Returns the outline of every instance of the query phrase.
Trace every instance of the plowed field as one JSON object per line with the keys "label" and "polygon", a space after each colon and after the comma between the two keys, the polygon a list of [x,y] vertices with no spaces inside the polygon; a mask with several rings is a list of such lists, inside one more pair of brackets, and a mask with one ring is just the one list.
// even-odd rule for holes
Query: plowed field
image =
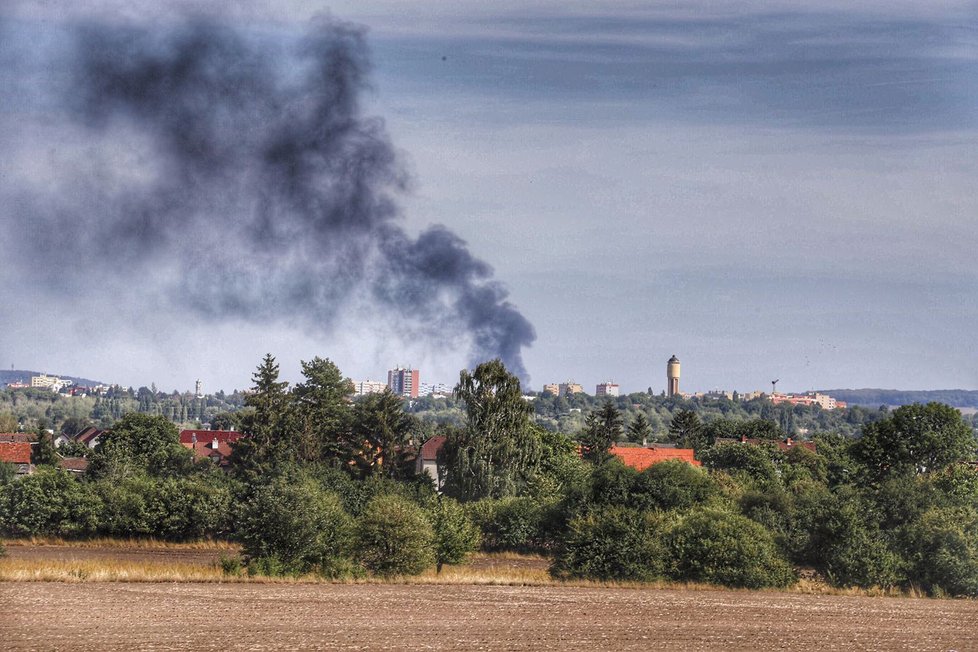
{"label": "plowed field", "polygon": [[13,583],[0,583],[0,648],[7,650],[131,650],[135,649],[248,650],[274,649],[521,650],[573,649],[584,650],[718,649],[727,650],[957,650],[978,649],[978,602],[964,601],[826,596],[759,592],[610,589],[603,588],[404,585]]}

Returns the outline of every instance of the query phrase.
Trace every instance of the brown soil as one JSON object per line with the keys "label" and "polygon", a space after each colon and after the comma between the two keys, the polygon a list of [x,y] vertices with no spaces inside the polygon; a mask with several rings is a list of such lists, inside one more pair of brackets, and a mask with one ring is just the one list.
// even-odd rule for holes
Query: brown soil
{"label": "brown soil", "polygon": [[404,585],[23,583],[0,583],[0,641],[4,650],[54,649],[75,650],[188,649],[200,650],[273,649],[464,649],[531,650],[540,649],[621,650],[657,649],[954,650],[978,649],[978,602],[964,601],[826,596],[758,592],[645,590],[603,588]]}

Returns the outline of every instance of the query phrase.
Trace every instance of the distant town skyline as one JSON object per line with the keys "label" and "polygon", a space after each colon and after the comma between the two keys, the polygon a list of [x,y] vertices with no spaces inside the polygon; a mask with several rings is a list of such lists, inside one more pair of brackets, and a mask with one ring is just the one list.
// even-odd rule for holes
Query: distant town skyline
{"label": "distant town skyline", "polygon": [[[439,223],[468,243],[470,274],[488,274],[510,292],[506,299],[535,329],[515,339],[533,389],[573,379],[591,393],[599,382],[614,380],[624,393],[665,389],[664,363],[674,352],[683,361],[683,391],[768,390],[776,377],[786,392],[836,388],[977,389],[978,251],[978,35],[974,2],[921,3],[758,0],[731,4],[568,0],[432,3],[409,0],[341,0],[328,6],[333,18],[364,26],[371,66],[362,108],[388,134],[404,173],[403,189],[390,193],[410,238]],[[246,258],[172,233],[169,243],[182,259],[153,258],[136,273],[125,273],[142,254],[133,246],[109,256],[87,247],[65,253],[72,239],[42,228],[63,211],[77,211],[79,230],[104,212],[103,196],[81,202],[81,180],[103,178],[106,190],[124,195],[164,168],[146,134],[124,124],[96,139],[99,115],[70,120],[61,85],[72,70],[76,28],[109,30],[134,25],[159,39],[194,14],[261,46],[273,59],[302,41],[322,3],[188,0],[178,10],[145,0],[9,1],[0,7],[0,222],[8,236],[0,245],[0,364],[136,384],[191,390],[198,377],[207,389],[245,388],[264,353],[275,354],[286,380],[299,380],[299,361],[328,356],[351,378],[382,380],[394,360],[412,361],[425,381],[453,385],[479,338],[430,308],[390,314],[373,305],[383,286],[345,296],[327,326],[298,317],[283,304],[254,299],[263,278],[215,274]],[[337,265],[334,285],[302,277],[303,266],[266,259],[256,269],[269,271],[277,295],[321,296],[356,279],[348,266]],[[385,296],[427,298],[423,287],[405,283]],[[244,303],[220,300],[224,287],[233,287]],[[399,321],[408,318],[424,326],[406,335]]]}

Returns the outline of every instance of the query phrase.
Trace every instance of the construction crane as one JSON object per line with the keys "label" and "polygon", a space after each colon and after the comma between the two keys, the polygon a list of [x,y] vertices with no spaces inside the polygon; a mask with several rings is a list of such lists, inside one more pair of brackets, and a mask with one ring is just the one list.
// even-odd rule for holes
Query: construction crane
{"label": "construction crane", "polygon": [[781,379],[777,379],[772,381],[772,395],[776,394],[776,386],[777,382]]}

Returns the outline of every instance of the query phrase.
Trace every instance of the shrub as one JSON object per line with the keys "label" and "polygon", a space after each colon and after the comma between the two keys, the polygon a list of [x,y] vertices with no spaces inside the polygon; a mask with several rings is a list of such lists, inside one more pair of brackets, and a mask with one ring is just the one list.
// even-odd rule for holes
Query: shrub
{"label": "shrub", "polygon": [[171,540],[189,540],[218,535],[230,527],[231,494],[226,485],[221,483],[221,477],[196,476],[189,478],[168,478],[157,483],[153,494],[150,498],[148,507],[154,524],[154,535]]}
{"label": "shrub", "polygon": [[973,509],[937,509],[929,511],[908,528],[907,537],[909,541],[908,557],[910,562],[909,579],[934,595],[948,594],[955,596],[978,597],[978,516]]}
{"label": "shrub", "polygon": [[224,575],[235,577],[241,575],[242,566],[240,557],[236,555],[232,556],[224,555],[222,554],[219,560],[220,566]]}
{"label": "shrub", "polygon": [[706,472],[683,461],[677,460],[668,460],[653,465],[637,475],[632,491],[632,506],[640,510],[658,509],[667,510],[674,509],[685,510],[706,502],[718,493],[716,484]]}
{"label": "shrub", "polygon": [[469,553],[478,549],[481,541],[480,531],[472,522],[463,508],[455,500],[446,497],[441,499],[428,513],[433,528],[435,560],[438,573],[444,564],[456,564],[464,562]]}
{"label": "shrub", "polygon": [[599,580],[619,580],[650,581],[663,577],[665,567],[666,551],[661,539],[662,517],[625,508],[612,506],[594,510],[589,514],[573,518],[569,523],[568,531],[551,564],[550,573],[556,578],[579,578]]}
{"label": "shrub", "polygon": [[307,478],[296,480],[279,478],[257,489],[243,507],[238,522],[238,534],[249,562],[249,571],[272,575],[305,573],[311,571],[328,571],[336,565],[336,559],[347,555],[350,549],[351,521],[336,495],[322,490],[318,483]]}
{"label": "shrub", "polygon": [[15,536],[74,536],[93,533],[96,527],[96,518],[102,507],[87,484],[78,482],[63,471],[52,468],[41,468],[31,475],[20,478],[0,487],[0,531]]}
{"label": "shrub", "polygon": [[877,586],[886,588],[896,584],[900,576],[901,559],[890,549],[889,543],[869,516],[873,511],[855,492],[846,491],[823,496],[806,509],[805,519],[810,523],[809,549],[806,555],[834,586],[855,586],[866,588]]}
{"label": "shrub", "polygon": [[691,512],[670,530],[666,536],[666,542],[672,558],[670,573],[673,579],[748,588],[783,587],[790,585],[795,579],[793,571],[780,554],[772,536],[764,527],[743,516],[715,509],[700,508]]}
{"label": "shrub", "polygon": [[591,479],[591,502],[600,505],[626,505],[629,501],[638,472],[622,463],[617,457],[611,457],[594,468]]}
{"label": "shrub", "polygon": [[537,551],[544,547],[542,529],[546,513],[543,506],[532,498],[506,498],[498,500],[488,499],[469,504],[469,514],[482,533],[483,548],[492,551],[516,551],[520,552]]}
{"label": "shrub", "polygon": [[384,577],[399,575],[417,575],[435,563],[434,538],[431,525],[418,506],[400,496],[384,495],[373,499],[367,506],[356,527],[356,558],[372,573]]}

